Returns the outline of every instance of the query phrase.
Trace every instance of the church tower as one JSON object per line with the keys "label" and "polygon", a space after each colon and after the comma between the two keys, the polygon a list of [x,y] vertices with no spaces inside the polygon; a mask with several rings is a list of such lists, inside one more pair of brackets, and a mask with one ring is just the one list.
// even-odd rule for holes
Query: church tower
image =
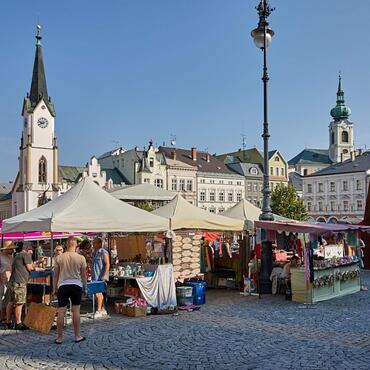
{"label": "church tower", "polygon": [[333,163],[337,163],[349,159],[354,150],[353,137],[353,123],[347,120],[351,113],[350,108],[345,105],[344,94],[341,84],[341,75],[339,75],[339,81],[338,86],[336,106],[332,109],[330,113],[333,119],[329,126],[329,158]]}
{"label": "church tower", "polygon": [[24,99],[22,111],[23,126],[20,145],[19,166],[19,172],[13,189],[12,200],[12,213],[15,215],[28,211],[37,207],[58,196],[58,152],[56,135],[55,130],[55,119],[56,115],[54,106],[48,94],[43,60],[41,40],[41,26],[37,25],[36,30],[36,49],[30,93]]}

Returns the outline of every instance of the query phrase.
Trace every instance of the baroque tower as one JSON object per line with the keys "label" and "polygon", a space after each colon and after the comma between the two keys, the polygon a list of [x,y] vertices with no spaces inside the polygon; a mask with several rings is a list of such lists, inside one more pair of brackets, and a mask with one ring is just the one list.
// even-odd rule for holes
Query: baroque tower
{"label": "baroque tower", "polygon": [[341,84],[341,75],[339,75],[339,81],[338,86],[336,106],[332,109],[330,113],[333,119],[329,126],[329,158],[333,163],[337,163],[349,159],[354,150],[353,137],[353,123],[347,120],[351,113],[351,111],[349,107],[345,105],[344,94]]}
{"label": "baroque tower", "polygon": [[54,106],[48,94],[43,60],[41,40],[41,26],[37,25],[36,30],[36,48],[32,78],[30,93],[24,99],[22,110],[23,125],[20,145],[19,166],[19,172],[17,176],[13,190],[12,199],[12,213],[15,215],[31,210],[58,196],[58,152],[56,135],[55,130],[55,119],[56,115]]}

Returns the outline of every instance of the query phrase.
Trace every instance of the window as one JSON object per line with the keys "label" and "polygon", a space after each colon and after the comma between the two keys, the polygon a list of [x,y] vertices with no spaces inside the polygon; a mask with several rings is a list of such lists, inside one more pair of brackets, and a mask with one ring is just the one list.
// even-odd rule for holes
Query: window
{"label": "window", "polygon": [[200,183],[205,183],[205,179],[200,179]]}
{"label": "window", "polygon": [[213,184],[215,183],[215,180],[210,180],[210,183]]}
{"label": "window", "polygon": [[263,187],[262,183],[261,185],[260,183],[259,190],[262,191]]}
{"label": "window", "polygon": [[95,178],[97,177],[97,173],[92,173],[92,177]]}
{"label": "window", "polygon": [[180,179],[179,182],[179,190],[181,191],[185,191],[185,181],[184,179]]}
{"label": "window", "polygon": [[361,180],[356,180],[356,190],[362,190],[362,185]]}
{"label": "window", "polygon": [[342,185],[343,183],[343,191],[348,191],[348,181],[343,181]]}
{"label": "window", "polygon": [[363,209],[363,205],[362,200],[357,200],[357,210],[361,211]]}
{"label": "window", "polygon": [[225,197],[224,192],[225,191],[220,191],[218,195],[219,201],[219,202],[223,202]]}
{"label": "window", "polygon": [[308,174],[308,170],[306,169],[304,169],[303,174],[305,176],[309,175]]}
{"label": "window", "polygon": [[318,202],[318,211],[321,212],[323,211],[323,203],[322,202]]}
{"label": "window", "polygon": [[219,180],[219,184],[223,184],[225,182],[223,180]]}
{"label": "window", "polygon": [[312,206],[311,202],[307,202],[307,211],[310,212],[311,212]]}
{"label": "window", "polygon": [[273,175],[273,167],[270,167],[270,175]]}
{"label": "window", "polygon": [[342,134],[342,143],[348,143],[349,141],[349,135],[347,131],[343,131]]}
{"label": "window", "polygon": [[281,176],[284,177],[285,175],[285,169],[283,168],[281,168]]}
{"label": "window", "polygon": [[252,188],[252,184],[250,183],[248,183],[247,186],[247,191],[250,192],[251,192]]}
{"label": "window", "polygon": [[172,183],[171,188],[173,191],[177,191],[177,180],[176,178],[172,178],[172,182],[170,183]]}
{"label": "window", "polygon": [[39,183],[46,183],[47,181],[47,162],[45,157],[43,156],[42,156],[39,161],[39,170],[38,179]]}
{"label": "window", "polygon": [[277,155],[275,158],[275,161],[279,162],[280,160],[280,159]]}
{"label": "window", "polygon": [[186,185],[186,190],[189,191],[193,191],[193,181],[191,180],[187,180]]}
{"label": "window", "polygon": [[307,193],[312,193],[312,184],[307,184]]}
{"label": "window", "polygon": [[211,201],[215,201],[215,191],[213,190],[212,189],[209,193],[209,200]]}
{"label": "window", "polygon": [[318,183],[318,192],[323,192],[324,191],[323,188],[323,183]]}
{"label": "window", "polygon": [[276,168],[275,171],[276,172],[276,176],[279,176],[279,168]]}
{"label": "window", "polygon": [[237,192],[236,197],[236,201],[239,202],[242,198],[242,193],[241,192]]}
{"label": "window", "polygon": [[206,199],[206,194],[205,190],[201,190],[200,193],[200,201],[205,201]]}
{"label": "window", "polygon": [[253,185],[253,191],[256,192],[257,190],[257,185],[255,182]]}
{"label": "window", "polygon": [[154,158],[152,157],[150,157],[149,162],[150,167],[154,167]]}
{"label": "window", "polygon": [[155,179],[154,185],[157,187],[162,188],[163,188],[163,180],[161,179]]}
{"label": "window", "polygon": [[219,207],[218,213],[221,214],[224,212],[224,208],[222,206],[220,209]]}
{"label": "window", "polygon": [[237,181],[237,185],[242,185],[242,182],[241,181]]}
{"label": "window", "polygon": [[343,209],[344,211],[348,211],[349,209],[349,202],[347,201],[343,201]]}
{"label": "window", "polygon": [[228,181],[228,184],[231,185],[233,184],[233,181]]}
{"label": "window", "polygon": [[216,209],[213,207],[212,206],[209,210],[210,213],[216,213]]}
{"label": "window", "polygon": [[233,202],[233,192],[228,192],[228,200],[229,202]]}
{"label": "window", "polygon": [[332,201],[330,203],[330,211],[335,211],[335,203],[336,202]]}
{"label": "window", "polygon": [[331,144],[334,144],[335,140],[335,136],[333,131],[331,134]]}
{"label": "window", "polygon": [[335,182],[330,182],[330,192],[335,192]]}
{"label": "window", "polygon": [[145,178],[144,181],[144,183],[150,183],[150,179],[149,178]]}

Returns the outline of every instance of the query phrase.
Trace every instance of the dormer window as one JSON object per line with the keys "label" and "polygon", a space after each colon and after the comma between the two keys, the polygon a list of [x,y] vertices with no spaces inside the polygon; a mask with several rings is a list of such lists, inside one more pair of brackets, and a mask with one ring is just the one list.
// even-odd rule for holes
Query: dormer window
{"label": "dormer window", "polygon": [[155,158],[151,157],[149,159],[149,165],[150,167],[154,167],[154,159]]}
{"label": "dormer window", "polygon": [[280,159],[277,155],[275,158],[275,161],[279,162],[280,160]]}

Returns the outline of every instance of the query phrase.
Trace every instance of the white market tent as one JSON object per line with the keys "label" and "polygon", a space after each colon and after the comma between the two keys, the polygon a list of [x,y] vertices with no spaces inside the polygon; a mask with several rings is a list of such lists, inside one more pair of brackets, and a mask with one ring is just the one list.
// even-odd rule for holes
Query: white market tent
{"label": "white market tent", "polygon": [[167,219],[152,214],[123,202],[113,197],[87,177],[84,177],[81,181],[68,191],[52,201],[38,208],[3,221],[2,230],[4,233],[13,232],[29,232],[33,231],[60,232],[74,232],[74,231],[85,232],[156,232],[168,230],[169,224]]}
{"label": "white market tent", "polygon": [[142,184],[126,186],[116,189],[111,190],[109,193],[116,198],[121,200],[128,201],[152,201],[150,200],[159,201],[170,201],[175,197],[175,193],[152,185],[147,183],[142,183]]}
{"label": "white market tent", "polygon": [[155,210],[152,213],[159,216],[164,217],[170,220],[170,227],[172,230],[185,229],[216,230],[214,231],[243,231],[244,221],[230,218],[219,215],[217,215],[201,209],[189,203],[180,195],[176,195],[176,197],[166,205]]}

